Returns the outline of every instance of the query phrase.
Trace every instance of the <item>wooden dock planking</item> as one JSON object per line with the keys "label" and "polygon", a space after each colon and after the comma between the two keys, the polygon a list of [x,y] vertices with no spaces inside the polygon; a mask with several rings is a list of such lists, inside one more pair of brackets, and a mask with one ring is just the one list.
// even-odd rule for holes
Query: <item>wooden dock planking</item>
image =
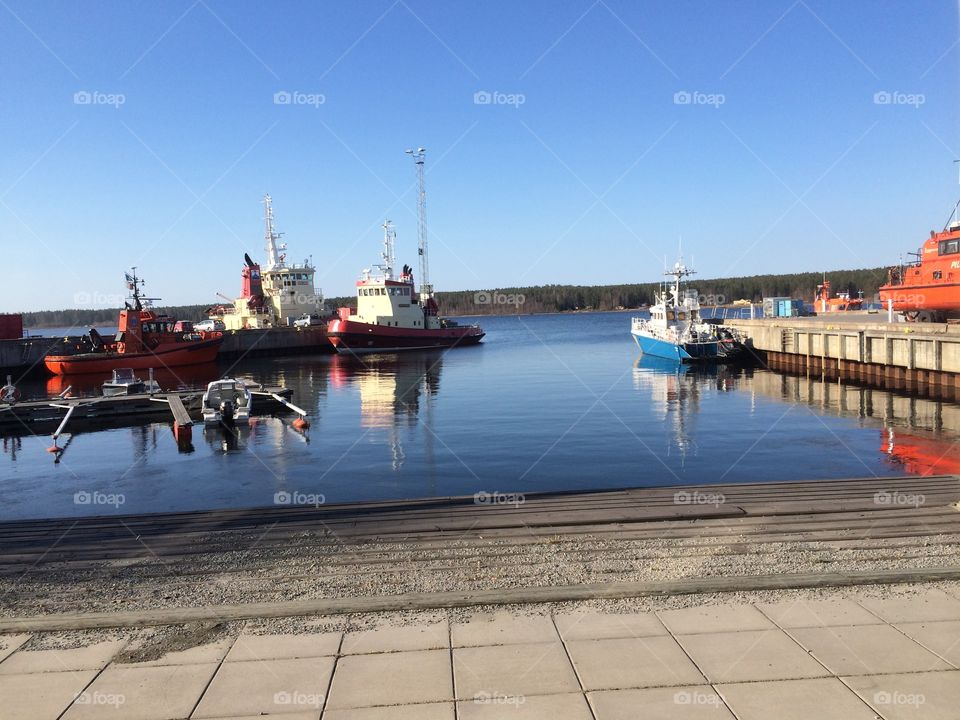
{"label": "wooden dock planking", "polygon": [[[471,541],[479,537],[505,539],[529,536],[577,539],[589,534],[629,539],[740,537],[751,542],[779,542],[789,539],[845,540],[854,532],[866,537],[918,536],[941,533],[960,533],[960,513],[951,505],[960,500],[960,477],[938,476],[781,483],[644,488],[603,492],[529,494],[521,506],[477,505],[467,497],[303,507],[280,507],[9,522],[0,524],[0,565],[30,558],[43,562],[143,555],[142,537],[157,554],[192,554],[202,538],[204,552],[220,543],[234,544],[238,534],[270,532],[264,536],[263,543],[289,543],[305,533],[328,536],[337,542],[362,543]],[[723,494],[724,502],[718,505],[674,505],[674,492]],[[924,500],[919,507],[877,504],[877,492],[910,494]],[[61,538],[56,547],[50,549],[51,539]]]}

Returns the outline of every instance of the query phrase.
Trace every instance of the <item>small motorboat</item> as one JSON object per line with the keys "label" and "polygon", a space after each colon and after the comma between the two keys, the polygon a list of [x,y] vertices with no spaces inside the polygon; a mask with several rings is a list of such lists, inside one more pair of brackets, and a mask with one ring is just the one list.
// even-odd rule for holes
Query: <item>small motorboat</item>
{"label": "small motorboat", "polygon": [[112,379],[102,384],[102,394],[107,397],[111,397],[145,393],[156,393],[161,391],[159,384],[153,379],[151,370],[149,379],[145,381],[135,376],[133,368],[117,368],[112,371]]}
{"label": "small motorboat", "polygon": [[209,425],[224,424],[229,425],[244,424],[248,423],[252,407],[252,393],[242,380],[234,379],[221,379],[209,383],[202,399],[202,413],[204,424]]}

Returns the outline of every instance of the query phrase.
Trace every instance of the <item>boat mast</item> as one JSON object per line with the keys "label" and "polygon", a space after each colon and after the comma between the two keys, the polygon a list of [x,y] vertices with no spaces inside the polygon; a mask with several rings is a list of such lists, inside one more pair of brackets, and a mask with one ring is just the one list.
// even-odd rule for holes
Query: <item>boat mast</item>
{"label": "boat mast", "polygon": [[429,280],[427,229],[426,220],[426,202],[424,174],[425,148],[421,147],[415,151],[409,149],[404,151],[413,158],[417,174],[418,190],[418,249],[420,264],[420,297],[422,305],[433,297],[433,290]]}
{"label": "boat mast", "polygon": [[277,242],[283,233],[276,233],[274,229],[273,220],[272,199],[269,193],[264,196],[263,202],[265,207],[265,234],[267,257],[267,271],[284,267],[284,258],[279,252],[286,249],[286,245]]}
{"label": "boat mast", "polygon": [[384,249],[382,255],[383,262],[380,266],[383,271],[386,280],[394,280],[393,271],[395,263],[395,254],[394,250],[396,233],[391,221],[388,218],[382,226],[384,229]]}
{"label": "boat mast", "polygon": [[695,271],[689,269],[683,264],[682,255],[675,264],[672,270],[668,270],[663,274],[674,278],[672,294],[673,294],[673,304],[674,308],[679,307],[680,282],[684,277],[694,275]]}

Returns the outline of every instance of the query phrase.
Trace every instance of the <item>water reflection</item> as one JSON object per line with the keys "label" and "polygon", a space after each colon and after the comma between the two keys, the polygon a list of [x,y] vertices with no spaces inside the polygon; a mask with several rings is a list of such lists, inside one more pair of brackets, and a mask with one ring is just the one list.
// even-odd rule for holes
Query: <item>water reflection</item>
{"label": "water reflection", "polygon": [[651,409],[655,415],[669,430],[667,437],[667,454],[679,456],[682,465],[688,456],[696,457],[699,448],[695,439],[696,431],[696,420],[703,399],[710,392],[732,392],[738,388],[742,377],[751,374],[749,370],[738,369],[723,365],[711,364],[699,365],[683,364],[647,355],[640,355],[635,359],[633,367],[633,383],[635,388],[649,397]]}
{"label": "water reflection", "polygon": [[353,385],[358,388],[360,397],[360,426],[368,432],[381,430],[390,449],[392,470],[399,470],[407,459],[403,439],[422,420],[425,426],[423,435],[424,453],[428,466],[432,466],[434,435],[432,430],[434,402],[438,392],[443,354],[434,352],[404,354],[395,356],[381,355],[358,357],[339,355],[332,358],[330,370],[332,382],[338,386]]}

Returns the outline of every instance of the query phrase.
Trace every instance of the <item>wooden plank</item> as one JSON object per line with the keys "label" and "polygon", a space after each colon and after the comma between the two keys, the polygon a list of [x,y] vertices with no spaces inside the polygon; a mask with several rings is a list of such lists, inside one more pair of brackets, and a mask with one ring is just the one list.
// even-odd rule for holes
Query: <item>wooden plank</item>
{"label": "wooden plank", "polygon": [[835,587],[881,584],[896,584],[960,580],[960,566],[938,568],[901,570],[855,571],[843,573],[789,574],[695,578],[668,581],[608,583],[425,593],[406,593],[401,595],[314,599],[184,608],[171,608],[100,613],[75,613],[0,619],[0,633],[57,631],[170,625],[204,621],[219,622],[251,619],[447,608],[629,598],[651,596],[659,597],[690,594]]}
{"label": "wooden plank", "polygon": [[177,424],[182,427],[191,427],[192,421],[179,395],[173,395],[169,394],[164,397],[169,404],[170,409]]}

